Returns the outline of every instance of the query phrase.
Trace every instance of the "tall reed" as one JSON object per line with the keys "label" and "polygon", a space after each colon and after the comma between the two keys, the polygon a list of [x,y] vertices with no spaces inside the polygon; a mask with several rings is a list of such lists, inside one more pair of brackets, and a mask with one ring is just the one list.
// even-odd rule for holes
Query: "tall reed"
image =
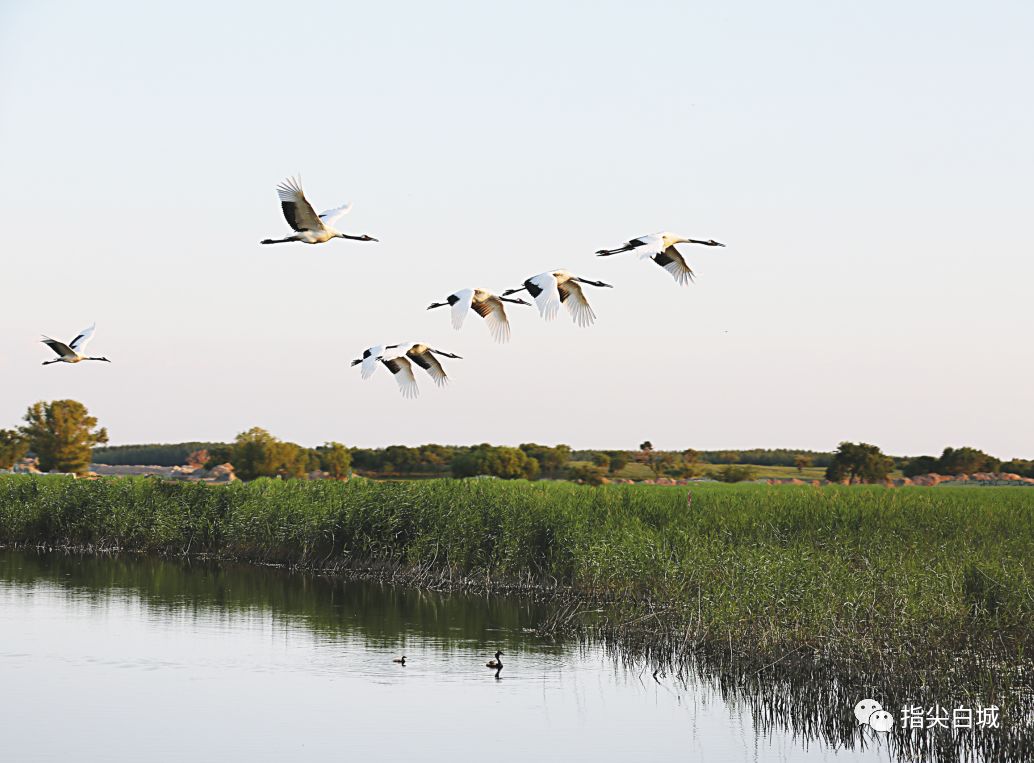
{"label": "tall reed", "polygon": [[15,475],[0,478],[0,542],[110,548],[165,554],[207,554],[226,558],[324,568],[380,569],[455,586],[557,588],[585,600],[622,603],[627,612],[662,613],[669,627],[688,630],[696,643],[734,641],[764,652],[792,645],[821,650],[833,645],[865,653],[983,643],[1019,650],[1034,647],[1034,491],[1021,488],[920,488],[694,485],[692,506],[687,506],[686,487],[610,486],[595,488],[564,483],[485,480],[436,480],[407,482],[259,480],[222,486],[167,482],[144,478],[88,480]]}

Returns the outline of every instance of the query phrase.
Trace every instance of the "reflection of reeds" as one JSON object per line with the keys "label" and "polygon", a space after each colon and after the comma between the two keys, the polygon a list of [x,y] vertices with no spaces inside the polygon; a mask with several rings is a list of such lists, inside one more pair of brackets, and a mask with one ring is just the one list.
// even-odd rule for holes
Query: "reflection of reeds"
{"label": "reflection of reeds", "polygon": [[[500,482],[496,480],[344,483],[261,480],[222,487],[133,479],[86,481],[15,476],[0,478],[0,541],[126,549],[169,554],[210,554],[224,558],[354,571],[445,588],[549,590],[568,594],[570,605],[556,609],[540,626],[548,631],[578,630],[606,637],[676,672],[704,662],[730,696],[763,696],[756,683],[777,675],[800,696],[811,696],[801,686],[807,676],[825,676],[820,692],[844,692],[821,699],[830,709],[833,728],[848,722],[837,702],[864,685],[888,698],[939,687],[946,694],[923,697],[945,704],[966,692],[1003,707],[1003,725],[1020,723],[1010,708],[1030,707],[1014,695],[1002,696],[1024,682],[1011,671],[1034,646],[1034,510],[1034,492],[1019,488],[905,488],[694,485],[693,507],[687,509],[685,488],[622,486],[592,488],[561,483]],[[770,699],[781,718],[791,699]],[[827,723],[813,713],[807,717],[824,729]],[[842,740],[859,738],[852,726]]]}

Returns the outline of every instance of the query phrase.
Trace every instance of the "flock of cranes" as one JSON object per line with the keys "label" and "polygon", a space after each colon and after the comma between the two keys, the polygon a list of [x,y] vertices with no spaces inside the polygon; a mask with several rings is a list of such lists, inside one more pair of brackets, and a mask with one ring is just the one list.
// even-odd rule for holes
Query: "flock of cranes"
{"label": "flock of cranes", "polygon": [[[613,288],[610,284],[577,276],[562,268],[528,277],[519,288],[508,289],[498,295],[481,288],[464,288],[449,294],[444,301],[431,303],[427,310],[450,306],[453,329],[460,330],[470,310],[481,316],[495,342],[508,342],[511,334],[505,303],[530,306],[530,302],[510,296],[527,291],[544,320],[551,321],[559,315],[562,306],[566,306],[574,323],[581,327],[591,326],[596,318],[582,287]],[[352,361],[352,366],[360,366],[361,379],[370,379],[380,364],[386,367],[396,380],[404,398],[414,398],[420,395],[413,364],[426,372],[438,386],[444,386],[449,379],[438,357],[461,359],[458,355],[433,348],[423,342],[374,345],[364,350],[361,357]],[[322,244],[337,238],[368,242],[379,241],[370,235],[348,235],[332,226],[352,208],[347,204],[317,213],[305,196],[300,179],[288,178],[276,186],[283,214],[295,234],[277,239],[265,238],[260,244],[290,243]],[[718,241],[692,239],[661,232],[628,240],[621,247],[597,250],[596,256],[609,256],[633,251],[664,268],[679,285],[688,285],[695,276],[676,246],[683,243],[722,248]],[[77,363],[86,360],[110,362],[106,357],[88,357],[83,353],[96,328],[92,324],[67,344],[47,337],[42,340],[59,356],[42,364]]]}

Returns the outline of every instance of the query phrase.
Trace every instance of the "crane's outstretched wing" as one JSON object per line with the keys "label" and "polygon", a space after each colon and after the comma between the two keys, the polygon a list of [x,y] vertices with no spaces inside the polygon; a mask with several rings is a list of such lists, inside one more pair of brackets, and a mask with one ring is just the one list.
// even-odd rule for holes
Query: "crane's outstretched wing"
{"label": "crane's outstretched wing", "polygon": [[461,328],[468,313],[471,307],[474,294],[474,289],[463,289],[456,292],[450,296],[455,296],[458,300],[451,306],[451,315],[453,328],[457,330]]}
{"label": "crane's outstretched wing", "polygon": [[670,246],[660,253],[652,257],[655,262],[669,272],[677,283],[681,285],[688,285],[694,278],[694,274],[685,261],[682,255],[676,250],[674,246]]}
{"label": "crane's outstretched wing", "polygon": [[324,225],[332,225],[339,219],[348,213],[352,209],[352,205],[350,202],[338,207],[330,209],[320,213],[318,216]]}
{"label": "crane's outstretched wing", "polygon": [[69,344],[72,349],[79,353],[84,352],[86,346],[92,338],[95,328],[95,323],[89,327],[81,331]]}
{"label": "crane's outstretched wing", "polygon": [[361,364],[361,378],[365,380],[371,377],[377,367],[377,362],[384,351],[384,345],[378,345],[365,350],[359,364]]}
{"label": "crane's outstretched wing", "polygon": [[487,294],[487,296],[472,305],[474,311],[484,318],[494,340],[501,343],[509,342],[510,336],[510,329],[503,302],[495,295]]}
{"label": "crane's outstretched wing", "polygon": [[441,364],[428,348],[421,351],[412,350],[406,355],[411,359],[431,376],[437,386],[445,386],[448,382],[448,378]]}
{"label": "crane's outstretched wing", "polygon": [[322,230],[324,226],[319,216],[317,216],[311,205],[305,197],[301,186],[300,179],[288,178],[276,187],[285,218],[291,227],[296,231],[317,231]]}
{"label": "crane's outstretched wing", "polygon": [[394,376],[404,398],[415,398],[420,394],[410,361],[404,356],[400,356],[393,358],[383,358],[382,362]]}
{"label": "crane's outstretched wing", "polygon": [[66,344],[45,336],[41,341],[53,350],[59,357],[73,357],[76,353]]}
{"label": "crane's outstretched wing", "polygon": [[576,281],[569,280],[559,284],[560,299],[564,302],[576,324],[582,327],[586,327],[592,324],[596,317],[585,297],[582,288]]}
{"label": "crane's outstretched wing", "polygon": [[532,277],[526,280],[525,284],[529,292],[534,299],[542,317],[546,320],[553,320],[559,312],[561,301],[561,296],[557,284],[557,280],[553,273],[547,272]]}
{"label": "crane's outstretched wing", "polygon": [[655,256],[663,252],[665,248],[665,239],[663,234],[659,233],[655,233],[635,239],[641,244],[636,250],[640,257],[640,259],[644,259]]}

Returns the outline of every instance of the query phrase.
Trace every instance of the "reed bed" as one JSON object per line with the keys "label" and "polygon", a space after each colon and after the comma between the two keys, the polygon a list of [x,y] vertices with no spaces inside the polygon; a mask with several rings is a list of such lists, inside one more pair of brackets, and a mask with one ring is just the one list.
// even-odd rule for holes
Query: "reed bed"
{"label": "reed bed", "polygon": [[582,485],[478,479],[399,482],[259,480],[220,486],[132,478],[85,480],[13,475],[0,478],[0,543],[124,550],[160,554],[185,554],[322,569],[371,571],[436,587],[547,590],[570,597],[570,606],[559,608],[549,627],[594,627],[656,635],[677,654],[713,646],[763,657],[808,651],[868,660],[966,648],[1004,657],[1029,652],[1034,643],[1034,492],[1019,488],[921,488],[694,485],[689,507],[686,487]]}

